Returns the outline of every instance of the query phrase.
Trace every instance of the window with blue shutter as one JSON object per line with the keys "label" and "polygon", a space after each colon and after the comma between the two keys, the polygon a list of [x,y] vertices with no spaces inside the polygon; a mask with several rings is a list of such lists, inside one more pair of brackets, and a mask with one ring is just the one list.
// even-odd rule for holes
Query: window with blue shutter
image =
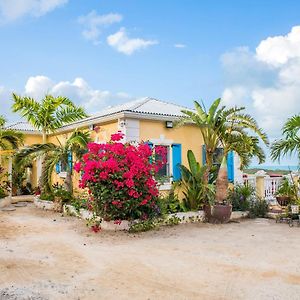
{"label": "window with blue shutter", "polygon": [[172,151],[173,173],[173,180],[176,181],[180,180],[181,178],[181,173],[180,166],[182,163],[182,149],[181,144],[173,144],[172,147]]}
{"label": "window with blue shutter", "polygon": [[[147,144],[152,150],[153,148],[153,143],[149,141],[144,143]],[[152,156],[149,157],[149,161],[152,165]]]}
{"label": "window with blue shutter", "polygon": [[[230,182],[234,182],[234,152],[232,151],[230,151],[227,156],[227,163],[228,181]],[[213,165],[220,167],[223,154],[223,149],[221,148],[217,148],[213,156]],[[206,163],[206,145],[202,145],[202,164],[205,165]]]}
{"label": "window with blue shutter", "polygon": [[230,151],[227,156],[227,167],[228,177],[228,181],[232,183],[234,182],[234,152],[232,151]]}
{"label": "window with blue shutter", "polygon": [[61,166],[59,161],[58,164],[57,162],[55,168],[56,166],[56,172],[58,175],[61,171]]}

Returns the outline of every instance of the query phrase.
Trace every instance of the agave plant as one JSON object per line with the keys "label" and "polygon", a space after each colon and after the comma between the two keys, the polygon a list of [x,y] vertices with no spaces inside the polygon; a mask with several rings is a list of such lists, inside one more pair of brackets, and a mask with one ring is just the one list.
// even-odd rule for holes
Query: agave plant
{"label": "agave plant", "polygon": [[214,185],[205,183],[206,166],[200,166],[200,164],[196,159],[194,153],[188,149],[187,156],[189,168],[183,165],[180,166],[181,170],[182,178],[177,185],[183,189],[182,191],[184,196],[185,206],[192,210],[196,210],[200,208],[202,204],[210,203],[214,200],[215,192]]}

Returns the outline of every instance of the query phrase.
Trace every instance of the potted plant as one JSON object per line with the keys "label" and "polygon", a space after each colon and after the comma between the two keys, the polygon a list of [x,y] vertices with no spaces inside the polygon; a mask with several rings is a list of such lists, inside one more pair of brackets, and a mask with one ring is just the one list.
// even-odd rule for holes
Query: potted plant
{"label": "potted plant", "polygon": [[295,197],[297,197],[297,193],[296,188],[294,184],[289,182],[290,181],[286,178],[284,178],[277,191],[275,195],[276,195],[276,199],[279,205],[283,206],[287,206],[292,200],[296,200]]}

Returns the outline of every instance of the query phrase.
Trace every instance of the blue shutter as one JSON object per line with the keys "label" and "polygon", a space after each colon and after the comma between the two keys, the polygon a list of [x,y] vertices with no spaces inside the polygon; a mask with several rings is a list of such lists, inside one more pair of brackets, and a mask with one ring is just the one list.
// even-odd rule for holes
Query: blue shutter
{"label": "blue shutter", "polygon": [[71,172],[72,174],[73,162],[72,152],[68,152],[68,164]]}
{"label": "blue shutter", "polygon": [[206,163],[206,145],[202,145],[202,165],[204,166]]}
{"label": "blue shutter", "polygon": [[56,173],[59,174],[61,169],[60,162],[56,163]]}
{"label": "blue shutter", "polygon": [[173,180],[176,181],[180,180],[181,178],[181,173],[180,166],[182,163],[182,157],[181,159],[182,153],[182,149],[181,144],[173,144],[172,147],[172,151],[173,169]]}
{"label": "blue shutter", "polygon": [[227,167],[228,177],[228,181],[232,183],[234,182],[234,152],[232,151],[230,151],[227,156]]}

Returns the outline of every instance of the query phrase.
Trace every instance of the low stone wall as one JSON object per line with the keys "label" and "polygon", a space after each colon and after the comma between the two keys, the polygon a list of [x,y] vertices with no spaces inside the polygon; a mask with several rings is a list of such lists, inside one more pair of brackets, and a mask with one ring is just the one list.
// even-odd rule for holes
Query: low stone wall
{"label": "low stone wall", "polygon": [[35,196],[33,201],[35,206],[38,208],[48,210],[54,210],[55,206],[53,202],[54,201],[51,201],[41,200],[39,196]]}
{"label": "low stone wall", "polygon": [[[167,220],[174,218],[178,219],[178,223],[181,224],[189,223],[202,222],[204,221],[204,211],[191,211],[187,212],[180,212],[167,215]],[[109,221],[109,222],[102,220],[101,223],[101,229],[106,230],[116,231],[121,230],[129,230],[132,223],[138,222],[138,220],[132,222],[125,220],[120,221],[122,222]],[[94,217],[93,213],[87,210],[83,209],[77,210],[74,206],[65,204],[63,207],[63,214],[68,215],[75,216],[85,220],[90,220]],[[248,216],[248,212],[233,211],[231,216],[231,220],[237,220],[242,218],[246,218]],[[164,224],[163,223],[160,225],[166,225],[169,223],[167,222]]]}
{"label": "low stone wall", "polygon": [[10,197],[4,197],[6,198],[1,198],[0,201],[0,208],[3,208],[10,205],[12,202]]}

